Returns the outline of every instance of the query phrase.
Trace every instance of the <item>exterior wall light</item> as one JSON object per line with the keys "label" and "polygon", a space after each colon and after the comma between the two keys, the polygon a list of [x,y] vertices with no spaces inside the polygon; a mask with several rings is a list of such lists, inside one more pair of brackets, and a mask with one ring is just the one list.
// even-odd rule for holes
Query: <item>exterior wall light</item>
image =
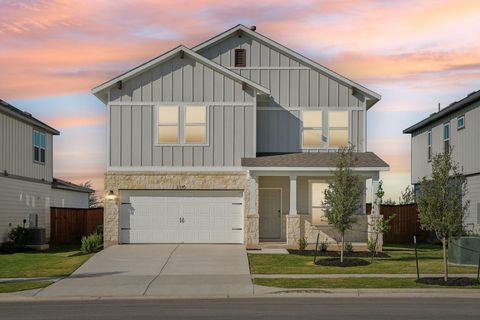
{"label": "exterior wall light", "polygon": [[107,195],[106,198],[108,200],[114,200],[116,197],[113,191],[114,190],[110,190]]}

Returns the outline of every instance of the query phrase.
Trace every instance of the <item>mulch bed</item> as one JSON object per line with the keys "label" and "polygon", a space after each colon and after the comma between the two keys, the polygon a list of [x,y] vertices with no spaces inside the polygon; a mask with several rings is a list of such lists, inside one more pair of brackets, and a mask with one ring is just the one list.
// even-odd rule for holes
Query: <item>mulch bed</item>
{"label": "mulch bed", "polygon": [[[359,252],[350,252],[348,253],[344,252],[344,256],[347,257],[370,258],[371,258],[372,254],[370,252],[366,251],[361,251]],[[293,249],[288,249],[289,254],[293,254],[305,256],[314,256],[315,254],[315,250],[302,250],[304,251]],[[340,252],[336,251],[317,251],[317,256],[320,257],[338,257],[340,256]],[[387,258],[390,257],[387,253],[381,252],[379,252],[375,257]]]}
{"label": "mulch bed", "polygon": [[366,260],[357,258],[344,258],[343,264],[342,261],[341,263],[339,258],[330,258],[326,259],[320,259],[315,262],[316,265],[323,266],[347,267],[365,266],[370,265],[370,262]]}
{"label": "mulch bed", "polygon": [[467,278],[463,277],[459,278],[452,277],[448,279],[448,283],[444,281],[443,277],[427,277],[425,278],[421,278],[418,280],[416,280],[416,282],[424,284],[434,285],[449,286],[469,286],[480,285],[480,284],[476,279],[472,278]]}

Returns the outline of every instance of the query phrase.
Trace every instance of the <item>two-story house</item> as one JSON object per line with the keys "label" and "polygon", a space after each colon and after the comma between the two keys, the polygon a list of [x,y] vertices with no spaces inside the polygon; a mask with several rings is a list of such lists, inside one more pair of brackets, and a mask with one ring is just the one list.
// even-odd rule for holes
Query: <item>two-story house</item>
{"label": "two-story house", "polygon": [[[106,104],[108,121],[105,219],[104,223],[105,245],[121,243],[244,243],[251,247],[263,242],[279,242],[294,247],[302,236],[313,242],[318,232],[333,241],[333,235],[323,216],[323,192],[335,168],[335,150],[350,143],[355,146],[356,160],[354,171],[365,180],[372,179],[375,193],[380,171],[389,170],[388,165],[373,153],[367,151],[366,112],[381,99],[378,94],[340,75],[245,26],[239,25],[192,48],[179,46],[93,89],[93,93]],[[367,242],[367,218],[364,207],[359,214],[357,227],[346,236],[348,241],[363,243]]]}
{"label": "two-story house", "polygon": [[469,211],[464,222],[466,230],[473,232],[480,232],[480,91],[476,91],[464,98],[433,114],[403,131],[407,134],[411,134],[411,182],[415,188],[416,192],[419,192],[419,185],[423,177],[429,177],[431,173],[431,160],[434,155],[451,149],[453,160],[458,163],[466,177],[468,192],[465,199],[470,201]]}
{"label": "two-story house", "polygon": [[50,207],[88,208],[88,194],[94,191],[53,177],[53,137],[60,134],[60,132],[39,120],[0,99],[0,243],[6,241],[9,231],[15,226],[40,227],[46,229],[47,241],[50,234]]}

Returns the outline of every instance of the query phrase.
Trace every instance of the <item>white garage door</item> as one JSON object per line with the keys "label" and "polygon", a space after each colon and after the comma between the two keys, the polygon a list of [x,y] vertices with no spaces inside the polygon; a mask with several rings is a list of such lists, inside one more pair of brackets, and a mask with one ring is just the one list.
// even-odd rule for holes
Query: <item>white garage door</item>
{"label": "white garage door", "polygon": [[163,191],[130,190],[121,192],[120,225],[120,243],[243,243],[243,196],[241,191]]}

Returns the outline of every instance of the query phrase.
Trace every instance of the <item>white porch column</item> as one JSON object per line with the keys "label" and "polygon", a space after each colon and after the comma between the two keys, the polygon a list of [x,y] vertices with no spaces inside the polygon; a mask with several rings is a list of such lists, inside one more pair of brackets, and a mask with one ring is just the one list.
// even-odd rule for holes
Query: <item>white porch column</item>
{"label": "white porch column", "polygon": [[374,215],[380,215],[380,202],[379,204],[380,199],[378,199],[376,194],[377,194],[379,186],[379,174],[377,171],[372,177],[372,209],[371,214]]}
{"label": "white porch column", "polygon": [[290,176],[290,204],[289,215],[297,215],[297,176]]}

